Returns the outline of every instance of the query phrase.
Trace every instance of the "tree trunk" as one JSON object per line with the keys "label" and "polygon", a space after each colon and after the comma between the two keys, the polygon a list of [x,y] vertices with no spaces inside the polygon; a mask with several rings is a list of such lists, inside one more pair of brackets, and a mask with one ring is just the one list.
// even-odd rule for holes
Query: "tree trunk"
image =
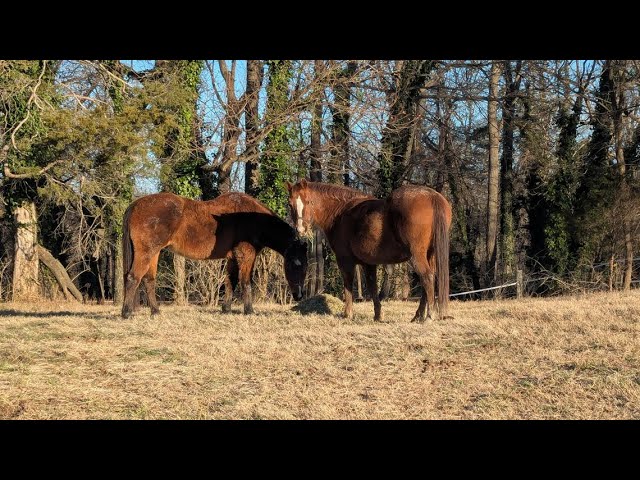
{"label": "tree trunk", "polygon": [[425,85],[427,77],[434,66],[434,62],[425,60],[409,60],[398,62],[396,71],[397,77],[394,87],[388,95],[389,116],[382,133],[381,148],[378,157],[378,189],[376,193],[379,198],[384,198],[401,185],[406,165],[405,160],[412,136],[414,123],[421,117],[416,113],[421,98],[420,91]]}
{"label": "tree trunk", "polygon": [[356,300],[361,300],[363,299],[362,290],[362,277],[361,272],[362,268],[360,265],[356,265],[355,274]]}
{"label": "tree trunk", "polygon": [[[351,78],[355,73],[357,65],[355,61],[350,61],[345,68],[338,75],[334,89],[334,96],[335,100],[331,106],[331,110],[333,121],[333,126],[332,130],[333,136],[332,161],[333,168],[330,172],[330,179],[331,183],[342,183],[348,187],[350,183],[349,141],[350,133],[349,127],[351,100]],[[342,178],[340,178],[339,171],[343,173]]]}
{"label": "tree trunk", "polygon": [[314,251],[316,266],[316,283],[315,292],[318,294],[324,292],[324,273],[325,269],[324,264],[323,239],[324,239],[322,231],[319,229],[315,229],[315,242],[314,240],[315,253]]}
{"label": "tree trunk", "polygon": [[629,229],[628,221],[625,221],[624,228],[625,226],[625,248],[626,254],[625,269],[625,273],[623,287],[624,290],[629,290],[631,286],[633,267],[633,249],[632,236]]}
{"label": "tree trunk", "polygon": [[246,147],[244,155],[245,159],[245,192],[255,197],[258,193],[259,178],[258,180],[259,132],[259,93],[263,79],[263,63],[259,60],[248,60],[246,78],[247,83],[245,95],[246,95],[245,117],[246,139]]}
{"label": "tree trunk", "polygon": [[175,294],[174,299],[174,303],[181,306],[186,304],[187,302],[185,290],[186,282],[186,258],[180,255],[173,253],[174,277],[175,282],[174,287]]}
{"label": "tree trunk", "polygon": [[383,265],[383,275],[381,287],[379,295],[380,300],[389,300],[391,296],[392,290],[392,280],[394,268],[394,264]]}
{"label": "tree trunk", "polygon": [[[322,121],[324,89],[325,85],[322,78],[326,69],[325,61],[321,60],[315,60],[314,65],[316,86],[315,99],[312,112],[310,153],[310,180],[316,182],[322,182]],[[323,236],[320,229],[316,229],[312,243],[310,268],[311,282],[311,295],[320,294],[324,288],[324,268],[323,243]]]}
{"label": "tree trunk", "polygon": [[81,292],[76,287],[71,280],[65,268],[48,250],[37,244],[37,251],[39,259],[53,274],[58,282],[63,293],[66,299],[69,300],[75,299],[82,303],[83,299]]}
{"label": "tree trunk", "polygon": [[517,61],[514,70],[510,61],[505,61],[504,75],[507,90],[504,98],[503,111],[503,134],[502,138],[503,146],[501,162],[501,246],[502,268],[504,277],[510,280],[516,269],[515,235],[516,223],[514,215],[513,180],[514,138],[516,107],[515,101],[520,87],[520,77],[521,61]]}
{"label": "tree trunk", "polygon": [[122,304],[124,297],[124,283],[123,274],[124,276],[123,263],[122,236],[120,235],[116,235],[114,262],[115,262],[114,267],[113,289],[114,295],[113,300],[115,305],[118,305]]}
{"label": "tree trunk", "polygon": [[16,224],[14,264],[13,275],[13,301],[24,301],[35,300],[39,298],[38,266],[37,235],[37,222],[35,204],[32,202],[25,202],[14,208],[14,216]]}
{"label": "tree trunk", "polygon": [[223,123],[222,146],[222,157],[217,169],[218,179],[217,183],[218,187],[218,194],[223,194],[229,192],[231,188],[231,169],[238,157],[237,148],[242,130],[240,126],[240,121],[243,111],[243,101],[237,98],[235,94],[235,61],[232,61],[232,67],[230,71],[226,66],[226,60],[218,60],[221,72],[225,82],[226,102]]}
{"label": "tree trunk", "polygon": [[[623,113],[626,108],[624,94],[624,86],[622,83],[622,72],[625,66],[625,61],[612,61],[612,74],[615,84],[611,91],[613,123],[613,132],[616,155],[616,159],[620,176],[620,193],[622,200],[622,205],[627,204],[630,199],[629,189],[627,183],[625,156],[625,152],[623,146]],[[622,215],[622,223],[626,256],[623,286],[623,290],[628,291],[631,286],[633,267],[633,247],[630,223],[627,215]]]}
{"label": "tree trunk", "polygon": [[[500,76],[500,69],[498,61],[492,62],[489,87],[488,114],[489,151],[488,172],[488,192],[487,215],[486,261],[485,272],[488,283],[492,283],[488,278],[495,277],[497,256],[496,248],[498,227],[499,197],[498,185],[499,179],[499,160],[498,156],[499,148],[499,134],[497,114],[497,108],[498,84]],[[493,270],[493,275],[489,274]]]}
{"label": "tree trunk", "polygon": [[105,269],[105,281],[107,293],[107,297],[113,300],[114,294],[114,286],[113,282],[114,278],[113,259],[113,251],[109,248],[105,248],[106,252],[104,257]]}
{"label": "tree trunk", "polygon": [[405,301],[409,298],[411,291],[411,276],[409,267],[408,263],[403,265],[402,281],[400,294],[400,298]]}

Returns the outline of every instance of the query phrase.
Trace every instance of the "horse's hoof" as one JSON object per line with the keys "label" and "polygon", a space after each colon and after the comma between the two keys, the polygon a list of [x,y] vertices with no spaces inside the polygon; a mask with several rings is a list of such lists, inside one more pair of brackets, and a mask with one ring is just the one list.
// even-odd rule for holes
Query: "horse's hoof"
{"label": "horse's hoof", "polygon": [[252,308],[248,309],[245,309],[244,312],[245,315],[250,315],[255,314],[255,310]]}
{"label": "horse's hoof", "polygon": [[152,309],[151,312],[151,316],[155,316],[160,314],[160,310],[158,309]]}
{"label": "horse's hoof", "polygon": [[231,305],[222,304],[222,313],[231,313]]}
{"label": "horse's hoof", "polygon": [[410,323],[423,323],[425,320],[425,318],[418,315],[415,315],[411,321]]}

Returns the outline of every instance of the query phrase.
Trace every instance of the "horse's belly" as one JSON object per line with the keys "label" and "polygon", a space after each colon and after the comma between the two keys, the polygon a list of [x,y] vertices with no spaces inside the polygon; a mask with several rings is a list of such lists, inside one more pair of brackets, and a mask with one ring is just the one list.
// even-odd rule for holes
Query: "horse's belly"
{"label": "horse's belly", "polygon": [[200,260],[224,258],[229,250],[229,248],[225,248],[220,242],[216,242],[216,237],[212,236],[211,240],[197,242],[186,239],[179,243],[174,243],[169,245],[168,248],[175,253],[193,260]]}
{"label": "horse's belly", "polygon": [[400,263],[406,261],[410,258],[410,252],[405,246],[398,243],[392,236],[388,235],[376,236],[378,235],[360,235],[351,239],[351,249],[354,255],[360,262],[373,265],[380,264],[389,264]]}
{"label": "horse's belly", "polygon": [[392,264],[404,262],[410,259],[409,253],[404,251],[394,251],[384,250],[370,251],[359,249],[354,249],[354,254],[359,261],[365,264],[375,265],[386,264]]}

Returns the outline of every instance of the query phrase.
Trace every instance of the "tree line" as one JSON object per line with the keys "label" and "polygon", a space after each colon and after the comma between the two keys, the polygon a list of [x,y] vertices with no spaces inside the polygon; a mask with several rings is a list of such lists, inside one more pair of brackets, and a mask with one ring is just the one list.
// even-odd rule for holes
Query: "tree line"
{"label": "tree line", "polygon": [[[528,294],[548,295],[577,290],[630,289],[640,283],[640,62],[627,60],[314,60],[166,60],[144,61],[0,60],[0,300],[59,298],[122,302],[122,217],[128,204],[142,194],[163,190],[204,201],[231,190],[253,194],[283,218],[288,217],[286,182],[302,178],[347,185],[383,198],[405,182],[430,186],[448,197],[454,210],[451,238],[451,291],[479,289],[513,280],[517,270],[524,270]],[[223,284],[220,261],[204,265],[164,252],[159,265],[159,293],[166,301],[216,303]],[[318,230],[309,243],[308,293],[342,291],[341,279],[330,249]],[[256,268],[257,295],[283,302],[287,296],[280,260],[266,251]],[[386,297],[408,298],[418,283],[407,265],[384,267],[381,289]],[[366,291],[358,274],[356,297]]]}

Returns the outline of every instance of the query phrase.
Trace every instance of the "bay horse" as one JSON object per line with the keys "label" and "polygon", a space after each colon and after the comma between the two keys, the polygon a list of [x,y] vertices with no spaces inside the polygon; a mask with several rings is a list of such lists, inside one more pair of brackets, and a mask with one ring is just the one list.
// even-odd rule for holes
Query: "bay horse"
{"label": "bay horse", "polygon": [[428,307],[427,318],[431,319],[431,307],[434,303],[434,279],[437,271],[438,289],[438,305],[441,318],[445,317],[448,305],[449,287],[449,230],[451,222],[451,206],[444,196],[431,188],[408,185],[395,189],[387,199],[379,199],[352,188],[319,182],[309,182],[304,179],[295,184],[287,183],[291,216],[299,233],[304,236],[313,224],[322,229],[335,255],[344,281],[345,317],[352,318],[352,290],[355,266],[359,264],[364,267],[367,285],[374,304],[374,321],[382,321],[381,305],[377,290],[377,265],[399,263],[410,260],[420,279],[423,290],[419,306],[411,322],[425,322],[425,306]]}
{"label": "bay horse", "polygon": [[[142,279],[147,291],[152,315],[160,313],[155,293],[157,266],[160,250],[168,248],[175,253],[194,260],[217,259],[227,258],[225,285],[225,295],[222,307],[223,312],[230,312],[233,292],[239,278],[242,288],[245,314],[253,313],[251,285],[251,278],[256,257],[263,247],[268,247],[283,255],[285,262],[285,275],[295,301],[302,299],[307,263],[307,243],[300,240],[295,230],[262,203],[247,194],[234,192],[221,195],[210,201],[191,200],[168,192],[163,192],[142,197],[132,202],[125,212],[123,226],[123,266],[125,294],[121,315],[125,319],[131,315],[134,305],[136,290]],[[239,213],[250,213],[254,216],[235,215]]]}

